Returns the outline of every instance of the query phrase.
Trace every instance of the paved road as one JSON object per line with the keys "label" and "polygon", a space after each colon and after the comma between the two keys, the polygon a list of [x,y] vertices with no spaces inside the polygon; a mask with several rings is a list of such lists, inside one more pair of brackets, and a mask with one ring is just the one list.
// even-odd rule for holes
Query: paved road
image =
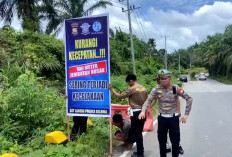
{"label": "paved road", "polygon": [[[206,81],[191,81],[187,83],[184,83],[184,90],[192,96],[194,101],[191,113],[187,123],[185,124],[181,124],[181,143],[185,151],[184,155],[179,155],[185,157],[232,157],[232,85],[225,85],[213,80],[208,80]],[[146,134],[144,137],[145,157],[159,157],[159,151],[157,137],[157,124],[156,122],[154,131]],[[116,147],[118,148],[114,148],[114,156],[119,157],[130,157],[131,154],[135,149],[130,152],[125,150],[121,147]],[[184,113],[185,102],[181,99],[182,109]],[[171,157],[170,152],[166,157]]]}

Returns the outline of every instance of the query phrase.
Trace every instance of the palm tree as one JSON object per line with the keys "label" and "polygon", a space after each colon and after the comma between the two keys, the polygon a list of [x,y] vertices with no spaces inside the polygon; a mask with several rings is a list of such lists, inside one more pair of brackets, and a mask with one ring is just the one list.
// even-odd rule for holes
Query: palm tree
{"label": "palm tree", "polygon": [[0,0],[0,20],[4,20],[4,23],[9,25],[11,24],[14,17],[15,16],[19,17],[17,18],[21,20],[22,20],[22,27],[23,29],[27,29],[33,31],[39,31],[40,25],[38,14],[39,10],[38,5],[40,1],[38,0]]}
{"label": "palm tree", "polygon": [[[82,16],[87,16],[91,14],[95,9],[102,8],[100,7],[106,8],[107,5],[112,5],[112,3],[106,0],[101,0],[93,2],[95,3],[90,3],[90,0],[58,0],[60,1],[52,0],[48,1],[50,2],[45,3],[44,10],[43,8],[44,17],[48,19],[48,23],[47,27],[46,32],[47,33],[49,34],[53,32],[58,33],[62,26],[63,26],[63,22],[65,19],[81,17]],[[46,9],[46,7],[50,7],[50,10]]]}
{"label": "palm tree", "polygon": [[150,59],[153,54],[154,56],[155,48],[156,48],[156,44],[155,39],[151,38],[150,38],[147,43],[149,51],[149,53]]}

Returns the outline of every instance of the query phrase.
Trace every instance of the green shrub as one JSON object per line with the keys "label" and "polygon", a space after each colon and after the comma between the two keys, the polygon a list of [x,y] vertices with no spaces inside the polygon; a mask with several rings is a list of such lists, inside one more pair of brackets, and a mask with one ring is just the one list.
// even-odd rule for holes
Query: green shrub
{"label": "green shrub", "polygon": [[195,79],[196,72],[195,71],[191,71],[190,76],[191,80],[195,80],[196,78]]}
{"label": "green shrub", "polygon": [[25,142],[27,138],[30,138],[34,133],[37,128],[46,128],[48,132],[56,129],[60,129],[64,128],[64,122],[63,120],[65,116],[65,102],[62,98],[58,96],[56,90],[49,88],[45,88],[37,83],[35,76],[29,72],[20,76],[17,80],[17,84],[15,87],[11,87],[4,95],[4,102],[5,107],[3,109],[3,105],[1,105],[1,109],[3,114],[3,118],[2,123],[0,127],[0,132],[10,139],[13,139],[19,142]]}
{"label": "green shrub", "polygon": [[[113,87],[116,91],[120,93],[124,91],[129,88],[129,87],[125,81],[125,79],[126,75],[124,76],[111,76],[111,83]],[[112,103],[123,104],[127,104],[129,103],[127,99],[119,99],[112,95],[111,97],[111,101]]]}

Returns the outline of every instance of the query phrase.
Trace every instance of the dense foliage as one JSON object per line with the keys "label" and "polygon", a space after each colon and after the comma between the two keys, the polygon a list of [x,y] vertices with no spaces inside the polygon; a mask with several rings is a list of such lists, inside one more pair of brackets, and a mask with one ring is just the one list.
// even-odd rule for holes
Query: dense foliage
{"label": "dense foliage", "polygon": [[225,78],[231,78],[232,74],[232,25],[228,25],[225,29],[224,33],[219,34],[219,33],[207,37],[207,39],[199,43],[197,43],[184,50],[184,49],[179,50],[169,55],[169,64],[172,68],[176,67],[177,69],[178,65],[178,58],[180,54],[180,64],[183,68],[200,67],[204,67],[209,71],[210,75],[216,77],[214,76]]}
{"label": "dense foliage", "polygon": [[4,79],[5,86],[9,86],[14,84],[17,77],[21,74],[25,73],[26,70],[29,70],[36,74],[39,77],[45,77],[51,80],[57,80],[64,83],[64,49],[63,42],[59,40],[56,40],[54,36],[44,35],[39,34],[26,31],[24,33],[16,32],[8,27],[4,27],[0,32],[0,46],[1,44],[0,53],[0,62],[1,72],[0,79]]}

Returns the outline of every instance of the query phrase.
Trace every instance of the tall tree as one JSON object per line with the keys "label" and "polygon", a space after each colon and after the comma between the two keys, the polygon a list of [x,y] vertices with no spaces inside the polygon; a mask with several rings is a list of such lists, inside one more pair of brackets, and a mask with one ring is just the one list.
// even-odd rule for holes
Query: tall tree
{"label": "tall tree", "polygon": [[93,12],[95,10],[99,8],[106,8],[107,5],[112,5],[112,3],[106,0],[98,0],[91,3],[90,0],[58,0],[60,1],[52,0],[46,2],[46,3],[50,3],[50,6],[54,6],[49,8],[51,9],[44,12],[48,20],[48,24],[47,26],[46,33],[51,34],[49,33],[55,32],[59,32],[60,28],[63,26],[63,22],[65,19],[81,17],[82,16],[87,16]]}
{"label": "tall tree", "polygon": [[40,29],[40,25],[39,12],[38,3],[39,5],[39,0],[0,0],[0,20],[3,21],[4,19],[4,23],[9,25],[11,24],[14,17],[15,16],[17,16],[19,20],[22,20],[22,27],[23,29],[27,29],[33,31],[39,31]]}
{"label": "tall tree", "polygon": [[148,53],[150,54],[148,54],[150,58],[155,55],[157,55],[156,44],[155,39],[151,38],[150,38],[147,43],[148,47]]}
{"label": "tall tree", "polygon": [[155,58],[155,59],[159,61],[159,62],[164,64],[164,63],[165,49],[159,49]]}

